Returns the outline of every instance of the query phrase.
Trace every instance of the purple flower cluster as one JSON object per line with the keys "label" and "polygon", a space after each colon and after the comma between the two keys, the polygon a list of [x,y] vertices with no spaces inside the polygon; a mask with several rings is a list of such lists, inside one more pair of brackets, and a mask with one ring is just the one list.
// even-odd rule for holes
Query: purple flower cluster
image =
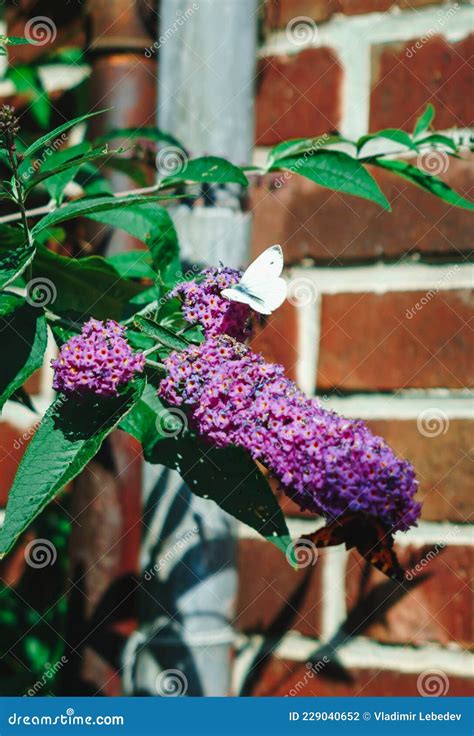
{"label": "purple flower cluster", "polygon": [[365,512],[378,518],[393,530],[405,530],[415,524],[421,507],[413,499],[417,486],[413,467],[407,461],[399,459],[381,438],[374,436],[362,421],[349,420],[321,407],[318,401],[308,398],[286,377],[282,366],[265,362],[263,358],[225,335],[180,352],[174,352],[165,361],[168,374],[160,385],[160,395],[172,405],[188,405],[192,422],[199,433],[219,446],[236,445],[244,448],[278,478],[282,489],[304,509],[319,513],[331,519],[347,511]]}
{"label": "purple flower cluster", "polygon": [[57,359],[53,360],[54,376],[53,388],[67,394],[77,393],[93,393],[104,396],[116,396],[118,387],[130,381],[137,372],[142,372],[146,361],[142,353],[134,353],[124,337],[125,328],[112,320],[104,322],[91,318],[84,326],[80,335],[73,337],[62,346]]}
{"label": "purple flower cluster", "polygon": [[181,296],[183,300],[183,313],[186,320],[193,324],[201,323],[206,337],[213,337],[225,333],[241,341],[250,335],[250,309],[247,305],[231,301],[221,296],[221,291],[235,284],[240,280],[241,272],[230,268],[207,268],[202,273],[203,278],[199,281],[195,280],[178,284],[171,292],[171,296]]}

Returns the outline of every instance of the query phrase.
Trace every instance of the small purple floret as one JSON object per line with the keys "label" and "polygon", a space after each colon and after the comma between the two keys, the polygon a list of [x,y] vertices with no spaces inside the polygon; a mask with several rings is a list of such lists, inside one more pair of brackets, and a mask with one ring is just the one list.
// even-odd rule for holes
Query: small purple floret
{"label": "small purple floret", "polygon": [[236,284],[240,280],[241,272],[230,268],[207,268],[202,273],[204,279],[180,283],[171,291],[171,296],[181,296],[183,300],[183,314],[186,320],[192,324],[201,324],[206,337],[213,337],[224,333],[243,341],[250,333],[249,323],[251,311],[248,305],[231,301],[221,296],[222,290]]}
{"label": "small purple floret", "polygon": [[244,448],[277,477],[283,490],[304,509],[323,514],[329,521],[347,511],[360,511],[376,517],[394,531],[407,529],[415,524],[420,512],[420,505],[413,500],[418,486],[412,464],[396,456],[382,438],[373,435],[362,421],[346,419],[322,407],[317,400],[308,398],[286,377],[282,366],[268,363],[259,355],[225,335],[171,354],[165,361],[168,374],[161,384],[159,394],[173,405],[188,405],[192,423],[200,434],[218,446],[236,445]]}
{"label": "small purple floret", "polygon": [[127,383],[138,373],[143,371],[145,359],[142,353],[134,353],[124,336],[125,328],[113,320],[101,321],[91,318],[83,327],[81,334],[70,339],[62,346],[58,356],[52,363],[54,374],[53,388],[68,395],[76,393],[87,394],[91,393],[104,396],[118,396],[118,387]]}

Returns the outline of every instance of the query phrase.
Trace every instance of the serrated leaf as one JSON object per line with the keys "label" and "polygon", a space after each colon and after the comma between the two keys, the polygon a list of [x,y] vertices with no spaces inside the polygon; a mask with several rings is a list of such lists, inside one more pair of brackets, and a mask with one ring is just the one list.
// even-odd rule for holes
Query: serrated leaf
{"label": "serrated leaf", "polygon": [[388,170],[404,178],[448,203],[469,210],[474,210],[474,203],[464,198],[440,179],[434,175],[430,175],[419,169],[403,161],[379,159],[374,159],[373,163],[378,166]]}
{"label": "serrated leaf", "polygon": [[0,532],[0,555],[4,555],[12,548],[19,536],[40,512],[68,482],[72,480],[96,454],[105,438],[119,423],[140,397],[145,385],[145,379],[139,379],[127,387],[121,396],[109,398],[97,397],[86,399],[65,398],[61,394],[49,408],[26,450],[9,494],[4,524]]}
{"label": "serrated leaf", "polygon": [[390,204],[376,182],[367,170],[355,159],[345,153],[333,151],[319,151],[309,157],[297,156],[281,159],[271,170],[283,169],[306,177],[324,187],[373,201],[383,208],[390,211]]}
{"label": "serrated leaf", "polygon": [[168,186],[186,181],[197,182],[224,183],[237,183],[247,187],[249,183],[241,168],[236,166],[225,159],[214,156],[206,156],[187,161],[181,170],[175,174],[163,178],[162,182],[163,186]]}
{"label": "serrated leaf", "polygon": [[136,316],[134,320],[135,326],[147,335],[171,350],[178,350],[178,351],[186,349],[190,343],[182,337],[177,335],[170,330],[154,322],[148,318],[140,316]]}
{"label": "serrated leaf", "polygon": [[154,463],[159,463],[178,471],[193,493],[201,497],[212,500],[238,520],[248,525],[281,550],[293,564],[297,564],[286,523],[281,509],[268,483],[248,454],[238,447],[215,448],[194,437],[175,437],[157,442],[150,453],[145,453],[146,459]]}
{"label": "serrated leaf", "polygon": [[42,365],[47,342],[47,329],[46,320],[42,309],[29,305],[24,298],[14,294],[5,292],[0,295],[0,341],[2,348],[2,355],[9,358],[0,361],[0,410],[4,404],[25,382]]}
{"label": "serrated leaf", "polygon": [[430,102],[422,114],[417,120],[414,127],[413,134],[414,138],[416,138],[430,127],[435,115],[435,110],[432,104]]}

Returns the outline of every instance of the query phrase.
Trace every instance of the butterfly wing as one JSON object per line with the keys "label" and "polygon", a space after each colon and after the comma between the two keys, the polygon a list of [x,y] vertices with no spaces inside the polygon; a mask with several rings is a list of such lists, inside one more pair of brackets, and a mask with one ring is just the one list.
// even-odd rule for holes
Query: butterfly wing
{"label": "butterfly wing", "polygon": [[308,540],[318,547],[326,547],[344,543],[347,549],[356,548],[359,553],[375,567],[388,576],[398,581],[403,581],[405,574],[393,549],[393,535],[376,519],[368,518],[364,515],[353,512],[349,512],[310,535],[302,538]]}
{"label": "butterfly wing", "polygon": [[270,314],[283,303],[287,294],[287,286],[285,280],[280,277],[284,265],[282,249],[279,245],[275,245],[263,252],[245,271],[239,283],[222,291],[222,296],[231,300],[247,304],[254,310],[262,314]]}

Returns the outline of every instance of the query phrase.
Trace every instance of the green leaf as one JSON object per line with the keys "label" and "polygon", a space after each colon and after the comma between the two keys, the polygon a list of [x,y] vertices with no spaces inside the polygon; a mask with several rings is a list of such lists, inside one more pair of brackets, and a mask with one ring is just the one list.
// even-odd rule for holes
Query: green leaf
{"label": "green leaf", "polygon": [[33,99],[28,107],[32,112],[38,124],[43,129],[49,125],[51,116],[51,104],[47,92],[44,88],[40,77],[37,68],[23,65],[10,66],[7,72],[7,78],[11,79],[18,93],[25,94]]}
{"label": "green leaf", "polygon": [[0,552],[2,556],[10,550],[20,535],[40,512],[68,482],[72,480],[96,454],[105,438],[120,422],[141,396],[145,383],[144,379],[139,379],[127,387],[119,397],[105,398],[95,397],[80,399],[66,398],[61,394],[49,408],[26,450],[16,475],[9,495],[4,524],[0,532]]}
{"label": "green leaf", "polygon": [[157,272],[162,272],[169,264],[178,262],[178,242],[176,230],[169,214],[163,207],[158,206],[155,202],[151,203],[143,202],[127,208],[110,211],[103,211],[87,215],[90,219],[123,229],[146,244],[151,253],[153,265]]}
{"label": "green leaf", "polygon": [[34,238],[41,232],[60,222],[66,221],[80,216],[91,217],[96,213],[114,210],[139,204],[145,204],[158,201],[165,198],[160,195],[145,197],[138,195],[133,196],[111,197],[104,196],[78,200],[62,206],[44,217],[33,227],[31,232]]}
{"label": "green leaf", "polygon": [[68,177],[68,181],[73,178],[81,166],[91,161],[104,158],[107,153],[105,149],[91,151],[71,160],[67,160],[55,167],[51,166],[43,166],[39,173],[27,180],[25,188],[27,194],[31,189],[44,181],[61,174],[72,169],[71,175]]}
{"label": "green leaf", "polygon": [[156,276],[155,272],[152,267],[151,254],[146,250],[139,250],[135,250],[111,254],[110,256],[106,256],[105,260],[116,270],[119,275],[125,278],[147,279],[154,280]]}
{"label": "green leaf", "polygon": [[0,253],[0,288],[3,288],[17,279],[32,261],[35,255],[36,250],[35,246],[25,241],[16,247],[10,248],[2,247]]}
{"label": "green leaf", "polygon": [[3,292],[0,296],[0,338],[2,349],[2,353],[7,359],[0,361],[0,410],[4,404],[42,364],[47,342],[47,331],[46,320],[42,309],[28,304],[24,298],[12,293]]}
{"label": "green leaf", "polygon": [[247,187],[249,183],[241,168],[236,166],[225,159],[214,156],[207,156],[187,161],[181,170],[174,175],[163,178],[162,183],[165,186],[187,181],[196,182],[227,183],[237,183]]}
{"label": "green leaf", "polygon": [[285,169],[310,179],[321,186],[348,194],[358,196],[375,202],[383,208],[390,211],[390,204],[376,182],[367,170],[355,159],[345,153],[333,151],[318,151],[311,157],[301,157],[295,156],[282,159],[272,169]]}
{"label": "green leaf", "polygon": [[[52,199],[59,205],[63,200],[66,186],[75,178],[81,167],[87,165],[83,162],[78,164],[76,159],[74,166],[55,175],[52,175],[44,180],[44,186]],[[91,144],[86,141],[85,142],[66,148],[61,149],[51,155],[50,159],[41,167],[44,172],[80,157],[91,150]]]}
{"label": "green leaf", "polygon": [[149,337],[162,344],[166,347],[172,350],[183,350],[189,347],[189,342],[166,328],[145,317],[137,316],[134,320],[134,324]]}
{"label": "green leaf", "polygon": [[452,138],[450,138],[447,136],[439,134],[431,134],[424,138],[420,138],[417,142],[417,146],[419,147],[423,145],[433,145],[438,144],[451,149],[455,153],[458,149],[458,147]]}
{"label": "green leaf", "polygon": [[74,314],[81,317],[92,316],[99,319],[122,319],[127,303],[146,287],[135,282],[122,278],[116,270],[101,256],[92,256],[79,259],[70,258],[54,253],[46,248],[39,247],[33,266],[33,274],[35,278],[47,279],[54,285],[55,297],[52,308],[56,314]]}
{"label": "green leaf", "polygon": [[307,153],[313,154],[321,148],[330,144],[345,142],[350,142],[338,135],[331,136],[325,134],[309,138],[301,138],[284,141],[279,143],[270,150],[267,161],[267,170],[269,170],[276,162],[285,157]]}
{"label": "green leaf", "polygon": [[190,437],[182,438],[176,437],[162,440],[156,443],[151,453],[145,453],[146,459],[155,463],[159,463],[178,471],[193,493],[201,497],[213,500],[223,509],[240,521],[251,527],[276,546],[296,564],[290,537],[282,511],[266,479],[246,452],[237,447],[221,448],[211,447],[199,439]]}
{"label": "green leaf", "polygon": [[357,143],[357,150],[360,151],[367,142],[380,139],[390,140],[406,147],[412,150],[418,150],[416,145],[411,138],[409,134],[402,130],[396,129],[386,129],[373,134],[362,136]]}
{"label": "green leaf", "polygon": [[23,45],[28,45],[26,44],[34,45],[34,41],[31,40],[24,37],[10,36],[0,35],[0,44],[8,45],[12,46]]}
{"label": "green leaf", "polygon": [[62,133],[67,131],[72,127],[90,118],[103,113],[107,110],[101,110],[95,112],[82,115],[75,118],[61,125],[34,141],[24,152],[25,158],[30,157],[44,146],[53,141],[59,138]]}
{"label": "green leaf", "polygon": [[168,413],[167,409],[157,396],[157,392],[155,387],[147,383],[144,391],[140,398],[136,403],[133,408],[121,422],[119,428],[133,436],[142,444],[145,453],[149,454],[156,442],[160,440],[163,436],[159,431],[163,426],[163,419]]}
{"label": "green leaf", "polygon": [[413,134],[414,138],[416,138],[421,134],[425,132],[430,126],[434,118],[435,114],[435,110],[432,104],[428,104],[425,110],[422,114],[417,120],[414,127]]}
{"label": "green leaf", "polygon": [[379,159],[375,158],[372,163],[382,168],[387,169],[445,201],[452,205],[470,210],[474,210],[474,203],[464,198],[440,179],[436,176],[430,175],[419,169],[403,161]]}

